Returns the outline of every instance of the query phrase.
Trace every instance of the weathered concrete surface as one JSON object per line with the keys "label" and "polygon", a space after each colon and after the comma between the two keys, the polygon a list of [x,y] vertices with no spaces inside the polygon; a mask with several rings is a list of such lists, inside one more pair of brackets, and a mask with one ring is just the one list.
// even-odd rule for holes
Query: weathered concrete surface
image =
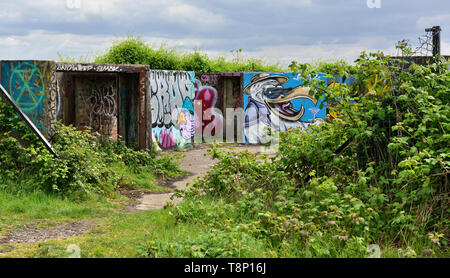
{"label": "weathered concrete surface", "polygon": [[[213,160],[209,155],[204,156],[208,148],[205,146],[201,146],[190,150],[185,151],[185,156],[180,165],[181,169],[191,172],[192,174],[181,180],[175,181],[172,186],[177,189],[184,189],[187,184],[192,184],[194,179],[205,174],[217,160]],[[137,201],[141,202],[136,207],[137,210],[142,210],[161,209],[170,201],[175,204],[180,202],[181,198],[175,198],[172,202],[170,199],[173,193],[167,193],[163,194],[145,194]],[[231,146],[237,151],[247,150],[252,153],[259,153],[263,150],[261,146],[253,145],[239,145],[235,146]]]}

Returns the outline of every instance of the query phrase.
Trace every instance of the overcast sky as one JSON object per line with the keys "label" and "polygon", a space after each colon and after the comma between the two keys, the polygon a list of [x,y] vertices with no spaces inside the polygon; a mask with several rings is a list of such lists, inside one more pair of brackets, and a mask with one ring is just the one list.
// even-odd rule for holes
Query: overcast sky
{"label": "overcast sky", "polygon": [[164,42],[169,46],[176,46],[188,50],[198,48],[212,56],[222,56],[231,57],[230,50],[242,48],[246,56],[264,57],[268,61],[278,61],[287,66],[290,61],[309,62],[319,59],[331,59],[342,58],[352,62],[361,51],[381,50],[388,54],[395,54],[394,44],[401,39],[409,39],[413,46],[418,44],[417,37],[424,34],[424,29],[436,25],[442,26],[442,54],[450,55],[450,0],[239,0],[127,0],[22,0],[16,1],[0,0],[0,59],[58,59],[58,52],[64,56],[79,57],[104,53],[113,40],[122,38],[128,34],[139,35],[148,43],[158,46]]}

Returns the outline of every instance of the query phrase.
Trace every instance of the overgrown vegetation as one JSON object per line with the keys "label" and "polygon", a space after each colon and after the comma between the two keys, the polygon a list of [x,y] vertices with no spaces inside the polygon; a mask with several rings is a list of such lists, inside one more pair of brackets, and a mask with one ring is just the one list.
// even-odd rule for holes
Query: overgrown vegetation
{"label": "overgrown vegetation", "polygon": [[94,134],[89,129],[82,131],[57,123],[53,146],[61,159],[56,159],[45,149],[43,145],[24,122],[19,119],[12,107],[0,101],[0,157],[0,190],[12,193],[25,193],[37,191],[68,197],[72,199],[84,199],[94,195],[110,196],[120,186],[134,187],[140,185],[133,180],[139,180],[139,175],[145,175],[149,180],[140,187],[156,189],[152,184],[156,177],[167,178],[178,176],[182,173],[178,168],[177,161],[167,155],[156,156],[155,152],[151,155],[146,151],[138,151],[128,148],[123,141],[115,142]]}
{"label": "overgrown vegetation", "polygon": [[168,208],[179,225],[196,223],[208,228],[207,232],[194,237],[167,240],[156,238],[147,243],[144,257],[236,257],[240,256],[289,257],[364,257],[369,255],[367,249],[370,244],[380,244],[383,256],[406,257],[427,256],[448,257],[449,217],[449,114],[450,73],[436,64],[428,66],[411,65],[406,67],[401,61],[395,61],[379,53],[368,54],[363,53],[353,66],[336,63],[327,67],[344,75],[351,73],[357,81],[349,85],[343,84],[328,86],[312,80],[318,69],[307,65],[292,64],[294,71],[301,72],[312,89],[310,94],[338,104],[332,109],[339,118],[319,126],[311,126],[305,131],[293,131],[282,133],[278,153],[274,158],[261,157],[245,152],[234,154],[214,146],[209,153],[220,160],[205,177],[198,180],[186,190],[176,193],[186,199],[182,205]]}
{"label": "overgrown vegetation", "polygon": [[[198,179],[186,190],[178,191],[176,196],[185,198],[181,204],[167,206],[165,210],[128,216],[116,215],[99,229],[101,233],[82,236],[79,243],[88,256],[193,257],[365,257],[369,255],[367,248],[370,244],[380,244],[383,257],[416,257],[421,256],[448,257],[449,223],[449,109],[450,73],[437,64],[427,66],[407,65],[378,53],[363,53],[353,66],[343,61],[321,62],[314,65],[292,63],[291,71],[301,73],[313,96],[331,103],[327,109],[338,117],[318,126],[311,126],[306,131],[294,130],[281,134],[279,152],[273,157],[253,155],[247,152],[233,153],[214,145],[208,153],[219,160],[203,178]],[[157,159],[144,152],[138,152],[89,133],[58,125],[54,145],[62,160],[54,160],[7,105],[0,103],[0,192],[0,201],[5,200],[4,210],[8,213],[31,213],[25,204],[11,200],[10,196],[26,195],[30,203],[40,203],[52,194],[78,200],[92,196],[110,195],[120,185],[128,184],[148,188],[142,181],[154,175],[170,177],[181,173],[169,156]],[[197,72],[255,71],[284,71],[261,62],[240,60],[238,50],[233,63],[221,58],[211,59],[197,51],[188,55],[169,48],[152,49],[138,38],[130,38],[113,45],[106,54],[95,60],[102,63],[150,64],[153,69],[193,70]],[[50,208],[44,206],[37,215],[43,216],[49,210],[76,215],[103,215],[108,210],[96,211],[92,203],[83,209],[73,201],[68,208],[56,203]],[[328,86],[312,79],[319,72],[355,78],[355,83]],[[40,256],[65,256],[65,242],[53,243],[58,251],[50,252],[48,246],[38,247]]]}
{"label": "overgrown vegetation", "polygon": [[[179,50],[181,49],[167,47],[163,43],[158,49],[147,44],[140,37],[128,37],[119,41],[114,41],[112,46],[107,50],[105,54],[96,56],[92,60],[96,63],[131,64],[138,64],[149,65],[151,69],[171,70],[194,71],[200,73],[240,72],[249,71],[261,71],[274,72],[287,71],[287,69],[283,68],[278,64],[272,64],[267,62],[260,58],[254,58],[246,59],[242,58],[242,49],[230,51],[233,57],[232,59],[226,59],[225,57],[211,58],[196,49],[190,52]],[[64,61],[73,61],[73,59],[64,58],[60,56],[60,59]]]}

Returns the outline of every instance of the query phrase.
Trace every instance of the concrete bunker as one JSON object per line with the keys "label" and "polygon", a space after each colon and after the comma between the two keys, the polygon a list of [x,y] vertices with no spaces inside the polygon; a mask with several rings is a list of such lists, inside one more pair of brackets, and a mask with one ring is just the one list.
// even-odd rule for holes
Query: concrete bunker
{"label": "concrete bunker", "polygon": [[151,149],[151,131],[146,130],[147,117],[151,117],[151,113],[146,107],[146,95],[147,85],[145,77],[149,67],[144,65],[123,65],[76,63],[57,63],[56,70],[58,88],[57,103],[57,119],[68,125],[72,125],[78,128],[89,127],[95,131],[114,140],[123,140],[130,146],[134,146],[140,149]]}

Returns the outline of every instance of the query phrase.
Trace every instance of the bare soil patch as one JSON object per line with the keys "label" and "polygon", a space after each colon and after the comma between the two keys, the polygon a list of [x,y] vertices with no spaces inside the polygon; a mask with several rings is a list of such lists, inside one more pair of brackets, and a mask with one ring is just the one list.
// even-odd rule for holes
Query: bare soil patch
{"label": "bare soil patch", "polygon": [[65,223],[58,224],[54,227],[48,228],[38,228],[32,225],[25,225],[17,228],[8,232],[7,236],[0,237],[0,251],[6,248],[1,248],[2,246],[7,247],[11,243],[31,243],[69,237],[74,236],[81,235],[96,226],[92,220],[80,220],[80,221]]}

